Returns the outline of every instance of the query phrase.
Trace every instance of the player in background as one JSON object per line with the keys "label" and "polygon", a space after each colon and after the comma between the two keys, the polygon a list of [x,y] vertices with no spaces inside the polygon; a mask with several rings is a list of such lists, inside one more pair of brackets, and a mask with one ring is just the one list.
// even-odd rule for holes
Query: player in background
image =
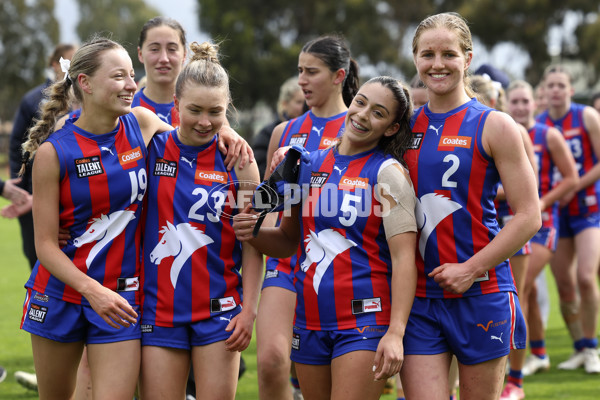
{"label": "player in background", "polygon": [[529,265],[522,285],[519,289],[519,297],[528,327],[528,335],[532,354],[527,359],[525,351],[511,352],[510,360],[511,370],[501,399],[523,398],[523,376],[530,375],[540,370],[547,370],[551,365],[545,349],[544,330],[539,311],[529,312],[531,308],[538,308],[537,293],[533,290],[537,277],[541,271],[550,261],[555,251],[558,234],[558,200],[575,188],[578,179],[574,161],[567,145],[559,131],[536,122],[534,117],[535,107],[532,87],[525,81],[513,81],[507,91],[509,114],[526,129],[534,147],[538,174],[540,205],[542,216],[542,227],[531,240],[531,252]]}
{"label": "player in background", "polygon": [[600,373],[600,360],[597,350],[597,329],[600,294],[597,281],[598,270],[600,262],[600,184],[600,165],[597,160],[600,155],[600,116],[592,107],[571,102],[571,98],[574,93],[569,72],[562,65],[551,65],[546,70],[543,78],[548,109],[537,117],[537,121],[560,130],[569,146],[577,167],[579,178],[576,188],[561,198],[559,216],[560,220],[558,244],[551,265],[559,293],[561,313],[574,344],[574,352],[569,359],[559,364],[558,369],[572,370],[583,367],[587,373]]}
{"label": "player in background", "polygon": [[[358,89],[358,66],[351,56],[350,51],[344,39],[339,36],[326,35],[307,42],[303,47],[298,60],[298,84],[303,91],[305,100],[310,110],[299,117],[277,126],[272,133],[267,154],[267,166],[272,166],[273,154],[279,149],[284,149],[291,145],[300,145],[311,151],[327,148],[336,142],[338,137],[343,131],[347,109]],[[293,284],[296,256],[289,258],[267,258],[265,275],[256,323],[257,339],[257,362],[260,398],[264,400],[273,399],[292,399],[288,382],[289,372],[292,367],[292,384],[295,396],[299,397],[300,391],[290,359],[294,310],[296,302],[296,291]],[[276,216],[273,214],[266,217],[265,224],[274,225]],[[265,180],[271,175],[269,169],[265,174]]]}

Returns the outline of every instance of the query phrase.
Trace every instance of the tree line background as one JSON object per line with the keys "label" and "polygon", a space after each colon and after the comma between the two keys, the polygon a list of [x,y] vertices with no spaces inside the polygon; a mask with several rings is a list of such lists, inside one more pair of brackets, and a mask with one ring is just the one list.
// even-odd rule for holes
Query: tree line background
{"label": "tree line background", "polygon": [[[467,19],[473,34],[488,50],[501,43],[510,42],[530,57],[524,77],[533,84],[537,83],[544,68],[553,60],[570,62],[577,66],[578,86],[587,92],[597,85],[600,62],[600,18],[600,6],[597,0],[425,0],[416,1],[396,0],[338,0],[334,1],[308,0],[293,2],[286,0],[198,0],[198,25],[203,32],[207,32],[213,41],[221,43],[222,63],[231,75],[231,88],[236,108],[241,111],[253,109],[258,104],[274,105],[281,82],[296,73],[297,57],[303,44],[316,36],[327,33],[340,33],[346,37],[363,73],[371,75],[386,74],[409,80],[415,72],[410,52],[411,38],[417,23],[428,15],[446,11],[457,11]],[[26,91],[43,81],[48,55],[59,39],[58,23],[54,16],[55,0],[1,0],[0,8],[0,121],[11,120],[21,98]],[[125,45],[139,70],[138,77],[144,75],[136,55],[137,38],[144,22],[160,13],[142,0],[77,0],[80,16],[76,31],[82,42],[97,32],[108,35]],[[552,32],[559,32],[558,47],[549,50],[549,40]],[[572,32],[561,32],[568,17],[576,26]],[[506,57],[523,57],[516,53],[507,53]]]}

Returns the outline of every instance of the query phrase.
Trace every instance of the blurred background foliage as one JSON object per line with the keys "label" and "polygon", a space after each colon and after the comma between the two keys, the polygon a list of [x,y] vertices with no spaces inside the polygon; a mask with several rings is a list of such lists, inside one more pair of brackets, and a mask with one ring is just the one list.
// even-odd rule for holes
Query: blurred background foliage
{"label": "blurred background foliage", "polygon": [[[503,43],[510,43],[519,51],[505,52],[505,64],[511,63],[511,57],[529,58],[523,77],[535,85],[539,80],[542,71],[550,62],[559,60],[573,64],[578,74],[578,90],[591,91],[598,81],[597,67],[600,63],[600,47],[597,43],[600,36],[600,4],[595,0],[427,0],[410,2],[399,0],[341,0],[335,1],[305,0],[301,2],[282,0],[198,0],[198,25],[213,41],[221,43],[222,62],[232,76],[232,91],[236,108],[244,112],[262,104],[274,105],[281,82],[296,73],[297,57],[303,43],[321,34],[340,33],[346,37],[365,77],[386,73],[409,81],[415,72],[411,52],[411,38],[417,23],[429,14],[447,11],[457,11],[468,20],[473,34],[481,45],[488,49]],[[59,39],[58,24],[54,15],[55,0],[1,0],[0,6],[0,121],[11,120],[22,94],[43,80],[48,55]],[[125,45],[138,69],[136,49],[139,31],[144,21],[160,13],[142,0],[76,0],[81,15],[76,31],[82,42],[97,32],[109,36]]]}

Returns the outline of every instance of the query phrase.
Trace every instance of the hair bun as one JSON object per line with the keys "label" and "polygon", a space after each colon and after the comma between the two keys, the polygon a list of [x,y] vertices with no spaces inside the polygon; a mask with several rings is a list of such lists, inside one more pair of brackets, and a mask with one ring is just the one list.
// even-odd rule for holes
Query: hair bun
{"label": "hair bun", "polygon": [[193,53],[191,59],[192,61],[201,60],[207,60],[212,62],[219,63],[218,54],[218,45],[214,45],[208,42],[203,42],[201,45],[197,42],[192,42],[190,45],[190,49]]}

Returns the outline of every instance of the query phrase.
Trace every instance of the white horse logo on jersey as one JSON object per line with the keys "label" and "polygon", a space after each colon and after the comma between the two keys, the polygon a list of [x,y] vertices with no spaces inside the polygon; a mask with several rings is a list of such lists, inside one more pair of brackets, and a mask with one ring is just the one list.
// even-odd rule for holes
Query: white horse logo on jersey
{"label": "white horse logo on jersey", "polygon": [[313,287],[318,295],[321,280],[327,269],[337,255],[352,247],[357,246],[355,242],[347,239],[338,232],[332,229],[325,229],[317,234],[311,230],[304,241],[306,244],[305,250],[306,256],[305,260],[301,263],[300,267],[303,272],[306,272],[312,264],[317,263],[313,279]]}
{"label": "white horse logo on jersey", "polygon": [[99,218],[95,218],[90,221],[92,222],[84,233],[73,240],[73,244],[77,247],[81,247],[82,245],[96,241],[95,245],[91,249],[86,260],[86,264],[88,269],[96,256],[105,246],[117,236],[122,233],[129,222],[135,218],[135,212],[130,210],[119,210],[108,215],[102,214]]}
{"label": "white horse logo on jersey", "polygon": [[179,274],[183,266],[187,260],[196,250],[214,242],[211,238],[195,227],[188,223],[181,223],[175,226],[167,220],[167,225],[162,227],[160,231],[163,234],[159,241],[150,254],[150,261],[158,266],[164,258],[174,256],[175,258],[171,267],[170,276],[173,288],[175,289]]}
{"label": "white horse logo on jersey", "polygon": [[422,196],[419,200],[416,205],[415,215],[418,229],[422,232],[419,241],[419,250],[423,260],[428,239],[439,223],[452,213],[462,208],[461,205],[440,194],[433,193],[429,193]]}

